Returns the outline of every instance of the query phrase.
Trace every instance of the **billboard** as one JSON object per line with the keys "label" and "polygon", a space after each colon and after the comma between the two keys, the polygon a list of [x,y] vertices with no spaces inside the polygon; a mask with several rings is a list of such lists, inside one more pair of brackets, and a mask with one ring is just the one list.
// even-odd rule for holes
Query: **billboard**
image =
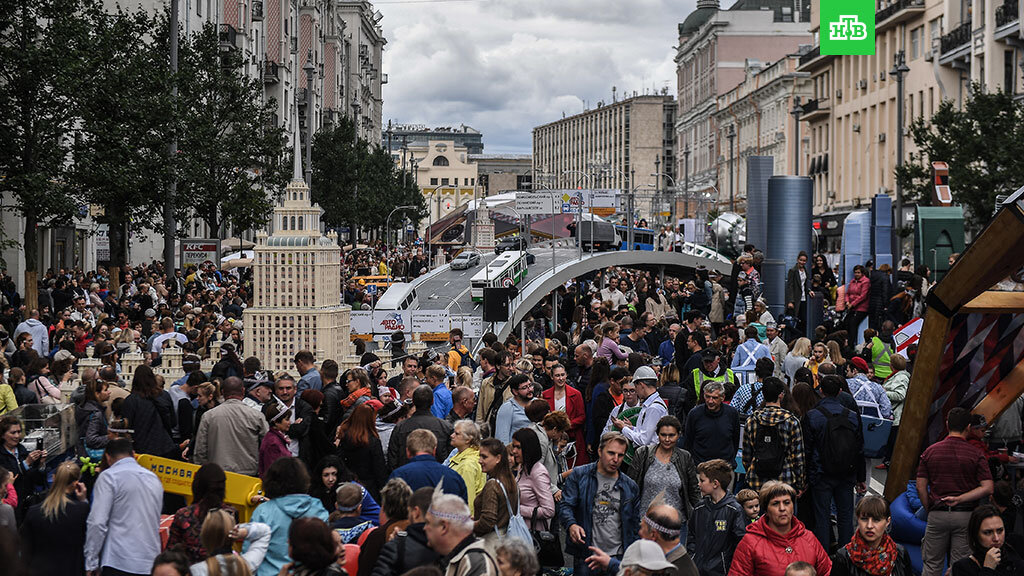
{"label": "billboard", "polygon": [[208,262],[211,263],[219,269],[221,261],[220,257],[221,251],[221,241],[218,239],[182,239],[180,242],[180,266],[183,270],[190,266],[197,266]]}

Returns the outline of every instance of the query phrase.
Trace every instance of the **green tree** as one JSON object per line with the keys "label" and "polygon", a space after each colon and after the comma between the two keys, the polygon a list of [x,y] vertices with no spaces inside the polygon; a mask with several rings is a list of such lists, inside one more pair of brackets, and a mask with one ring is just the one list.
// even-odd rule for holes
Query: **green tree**
{"label": "green tree", "polygon": [[379,146],[370,147],[364,139],[356,142],[354,129],[350,119],[344,117],[336,126],[321,130],[313,136],[311,197],[324,209],[323,222],[332,229],[348,225],[353,232],[358,228],[366,230],[382,229],[392,208],[402,205],[414,205],[419,209],[404,213],[416,224],[427,215],[425,199],[408,174],[403,182],[402,174],[387,151]]}
{"label": "green tree", "polygon": [[75,120],[75,96],[91,79],[79,75],[81,52],[74,48],[87,44],[89,28],[86,12],[96,6],[91,0],[4,0],[0,5],[0,108],[4,112],[0,120],[0,192],[9,194],[13,201],[10,208],[25,219],[25,232],[22,239],[25,261],[25,303],[30,308],[38,306],[37,275],[38,244],[37,231],[39,226],[68,225],[82,206],[68,182],[67,174]]}
{"label": "green tree", "polygon": [[110,245],[110,274],[116,286],[120,269],[126,262],[125,240],[128,234],[155,230],[162,226],[161,209],[170,173],[170,160],[167,156],[167,144],[173,119],[170,89],[166,18],[159,22],[141,9],[132,13],[118,9],[112,13],[97,10],[90,12],[92,33],[83,51],[80,74],[92,80],[81,88],[77,98],[78,127],[71,170],[73,185],[89,203],[102,207],[103,213],[97,220],[108,225]]}
{"label": "green tree", "polygon": [[283,130],[273,125],[274,101],[262,102],[263,88],[259,80],[244,76],[242,56],[239,50],[221,50],[216,26],[208,22],[202,30],[181,43],[178,83],[179,151],[177,167],[179,180],[175,204],[179,220],[199,217],[217,235],[224,224],[241,231],[262,227],[268,220],[273,208],[271,192],[275,193],[285,184],[288,172],[284,161],[286,144]]}
{"label": "green tree", "polygon": [[1024,163],[1019,162],[1024,155],[1024,105],[1005,92],[984,92],[977,83],[961,109],[951,101],[943,101],[931,119],[917,118],[910,125],[910,135],[918,149],[896,173],[897,180],[904,186],[906,199],[928,205],[932,194],[931,162],[946,161],[949,166],[950,183],[954,201],[964,206],[968,228],[976,232],[981,230],[992,217],[996,195],[1011,193],[1024,183]]}

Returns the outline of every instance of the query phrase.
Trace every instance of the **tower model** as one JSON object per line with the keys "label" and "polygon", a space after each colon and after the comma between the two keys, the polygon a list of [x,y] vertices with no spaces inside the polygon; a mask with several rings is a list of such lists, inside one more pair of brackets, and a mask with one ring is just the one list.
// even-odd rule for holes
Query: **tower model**
{"label": "tower model", "polygon": [[244,344],[246,355],[259,358],[265,371],[294,370],[294,354],[301,350],[311,350],[318,363],[328,358],[340,361],[350,353],[350,306],[342,304],[340,289],[341,269],[341,250],[337,243],[337,236],[332,230],[326,236],[320,233],[320,207],[311,203],[309,186],[303,181],[300,149],[295,136],[293,177],[274,211],[272,236],[262,232],[258,233],[254,254],[253,305],[244,311]]}

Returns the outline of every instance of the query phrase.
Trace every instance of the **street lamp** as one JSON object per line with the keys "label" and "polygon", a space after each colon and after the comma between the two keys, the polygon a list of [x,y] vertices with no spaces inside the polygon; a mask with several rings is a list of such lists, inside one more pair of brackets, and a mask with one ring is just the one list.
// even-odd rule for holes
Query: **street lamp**
{"label": "street lamp", "polygon": [[729,180],[730,184],[729,195],[729,208],[731,212],[735,212],[734,203],[734,172],[733,168],[734,156],[734,143],[736,136],[735,128],[734,124],[730,124],[728,129],[727,136],[729,140],[730,151],[729,162]]}
{"label": "street lamp", "polygon": [[[386,219],[385,236],[385,248],[387,249],[390,231],[390,217],[396,212],[402,210],[414,210],[418,207],[411,205],[403,205],[395,208],[390,212]],[[388,282],[390,286],[392,276],[391,263],[391,254],[393,250],[388,250],[387,256],[388,278]]]}
{"label": "street lamp", "polygon": [[[896,165],[898,170],[903,166],[904,156],[904,76],[911,70],[905,63],[905,52],[901,50],[894,55],[894,67],[889,73],[897,79],[897,139],[896,144],[897,152]],[[898,177],[895,184],[896,190],[896,221],[893,239],[897,249],[893,255],[894,259],[898,261],[902,256],[902,238],[900,234],[903,227],[903,189]]]}
{"label": "street lamp", "polygon": [[804,109],[801,104],[801,100],[800,96],[794,96],[794,106],[790,113],[795,117],[794,130],[795,137],[794,154],[794,175],[799,176],[800,172],[800,116],[804,113]]}
{"label": "street lamp", "polygon": [[[353,115],[354,145],[352,154],[356,155],[358,151],[359,136],[357,123],[361,108],[357,96],[354,95],[352,103]],[[353,197],[354,202],[358,202],[359,188],[358,190],[359,183],[358,162],[354,162],[355,178]],[[357,247],[358,237],[358,229],[354,220],[350,225],[350,236],[352,240],[352,244],[353,248]]]}
{"label": "street lamp", "polygon": [[307,61],[303,68],[306,73],[307,80],[306,101],[306,111],[307,133],[305,152],[306,159],[305,174],[304,173],[306,185],[311,185],[311,143],[313,132],[313,78],[316,66],[312,63],[313,55],[311,48],[307,55]]}
{"label": "street lamp", "polygon": [[[684,156],[684,218],[688,216],[689,188],[689,159],[691,152],[687,142],[683,152]],[[673,217],[673,227],[675,223],[674,215]],[[675,206],[673,206],[673,215],[675,211]]]}

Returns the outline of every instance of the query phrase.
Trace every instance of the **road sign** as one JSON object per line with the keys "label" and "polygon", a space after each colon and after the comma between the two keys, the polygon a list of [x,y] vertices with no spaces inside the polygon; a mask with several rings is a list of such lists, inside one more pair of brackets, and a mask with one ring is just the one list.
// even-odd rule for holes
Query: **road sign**
{"label": "road sign", "polygon": [[350,331],[354,334],[371,334],[373,331],[372,318],[372,314],[370,310],[352,310],[350,313]]}
{"label": "road sign", "polygon": [[416,310],[412,312],[412,332],[417,333],[447,333],[449,330],[449,314],[448,310]]}
{"label": "road sign", "polygon": [[484,330],[484,324],[481,316],[461,314],[454,314],[450,316],[452,329],[459,328],[463,331],[464,337],[473,339],[482,337]]}
{"label": "road sign", "polygon": [[601,209],[611,209],[612,214],[618,207],[620,189],[595,189],[593,190],[559,190],[553,192],[562,202],[562,213],[576,213],[581,210],[597,212]]}
{"label": "road sign", "polygon": [[918,342],[923,324],[923,319],[919,317],[913,319],[893,333],[893,340],[896,346],[894,351],[908,359],[907,349],[909,346]]}
{"label": "road sign", "polygon": [[510,287],[514,286],[514,280],[510,277],[506,277],[508,278],[503,279],[503,286],[507,288],[512,288]]}
{"label": "road sign", "polygon": [[556,208],[555,203],[556,194],[547,192],[539,193],[516,191],[515,210],[521,215],[546,215],[553,214]]}
{"label": "road sign", "polygon": [[378,334],[389,334],[398,331],[411,335],[412,331],[411,312],[407,310],[398,311],[394,310],[388,310],[384,311],[378,310],[373,312],[373,333]]}

